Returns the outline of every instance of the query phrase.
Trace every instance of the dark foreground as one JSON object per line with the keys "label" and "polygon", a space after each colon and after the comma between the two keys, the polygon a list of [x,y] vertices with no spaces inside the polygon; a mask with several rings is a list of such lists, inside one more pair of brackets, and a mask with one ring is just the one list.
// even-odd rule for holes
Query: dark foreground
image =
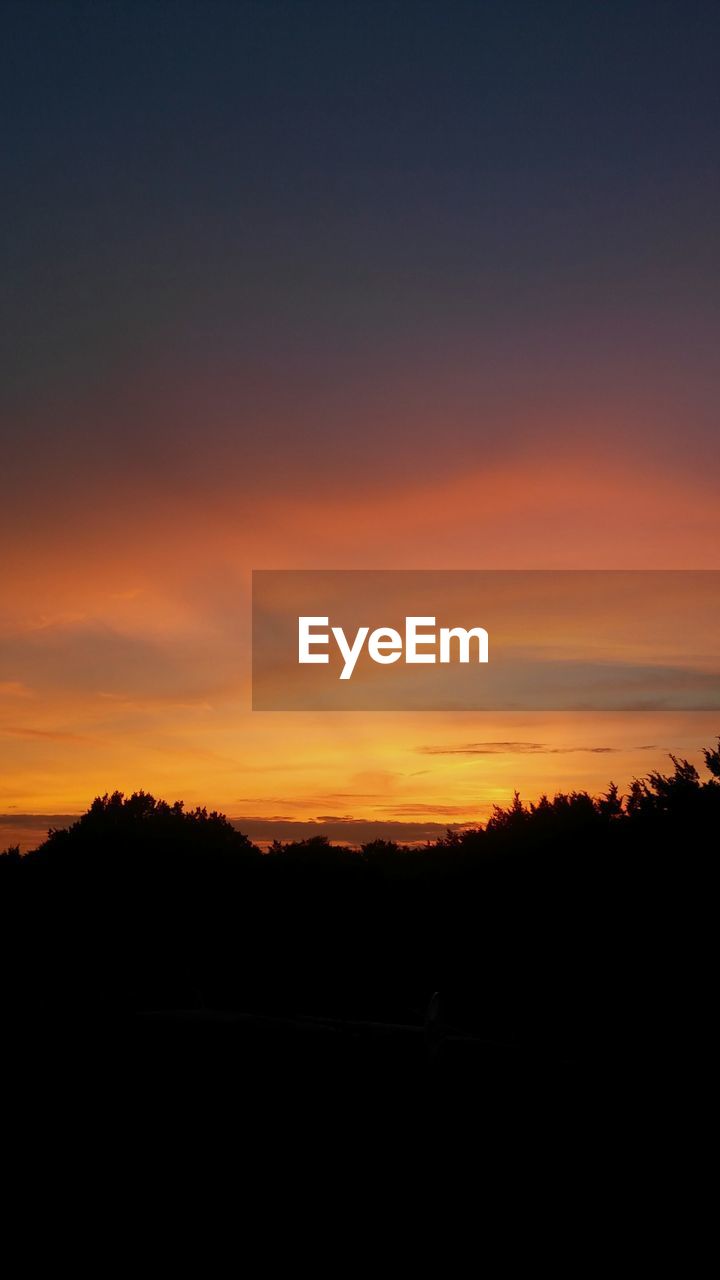
{"label": "dark foreground", "polygon": [[526,809],[517,802],[482,829],[413,852],[381,844],[350,852],[317,840],[260,854],[220,816],[165,806],[147,796],[103,798],[68,832],[56,833],[33,855],[0,857],[4,1097],[12,1098],[15,1118],[116,1132],[144,1141],[161,1132],[180,1142],[191,1133],[212,1133],[268,1154],[293,1144],[332,1142],[344,1151],[388,1141],[423,1150],[448,1138],[481,1150],[513,1150],[532,1139],[558,1150],[644,1134],[643,1148],[704,1127],[704,1084],[713,1074],[715,866],[720,808],[719,753],[707,752],[710,778],[705,782],[684,762],[636,787],[623,803],[612,788],[599,802],[575,793]]}

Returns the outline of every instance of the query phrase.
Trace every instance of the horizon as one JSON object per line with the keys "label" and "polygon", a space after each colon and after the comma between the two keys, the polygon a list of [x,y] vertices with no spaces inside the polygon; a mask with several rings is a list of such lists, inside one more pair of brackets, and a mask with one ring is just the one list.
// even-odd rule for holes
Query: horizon
{"label": "horizon", "polygon": [[[475,807],[474,816],[461,817],[447,806],[444,812],[426,813],[424,817],[355,817],[349,814],[304,816],[241,814],[223,811],[222,806],[200,801],[182,802],[186,810],[197,807],[222,813],[236,829],[246,835],[265,852],[274,841],[286,842],[324,836],[333,844],[353,848],[375,840],[393,841],[407,848],[420,847],[443,837],[449,832],[460,832],[484,826],[496,808],[507,808],[517,791],[524,805],[537,804],[544,795],[549,797],[574,791],[584,792],[597,800],[616,784],[621,799],[627,796],[632,780],[646,780],[652,772],[663,772],[672,756],[685,759],[703,775],[705,751],[717,736],[709,734],[703,746],[687,754],[669,749],[658,754],[659,748],[649,745],[640,746],[637,751],[650,753],[646,769],[621,783],[614,776],[595,788],[565,783],[558,777],[556,787],[531,794],[523,793],[519,787],[512,787],[502,797]],[[68,813],[0,813],[0,850],[19,846],[21,853],[29,852],[45,840],[50,829],[67,829],[88,810],[93,800],[121,789],[108,788],[88,800],[84,808]],[[540,743],[474,743],[472,749],[479,754],[494,754],[493,749],[512,745],[520,750],[508,754],[544,754]],[[611,747],[575,748],[604,758],[615,754]],[[174,804],[180,797],[155,795],[155,799]],[[153,795],[152,789],[137,787],[122,793],[127,796],[138,790]],[[559,748],[550,750],[551,754],[565,755],[573,752]]]}

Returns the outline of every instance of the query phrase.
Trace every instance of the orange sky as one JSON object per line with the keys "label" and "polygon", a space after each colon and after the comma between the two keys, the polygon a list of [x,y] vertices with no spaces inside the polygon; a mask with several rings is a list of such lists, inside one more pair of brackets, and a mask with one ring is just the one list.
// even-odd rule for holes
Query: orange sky
{"label": "orange sky", "polygon": [[251,568],[480,568],[716,568],[720,518],[712,483],[690,466],[618,467],[601,447],[550,452],[527,446],[503,458],[400,488],[365,483],[322,489],[311,482],[282,491],[239,489],[234,476],[218,478],[213,495],[163,492],[152,504],[120,476],[112,491],[66,511],[67,520],[17,528],[5,561],[2,612],[3,667],[0,671],[0,806],[6,830],[28,844],[30,837],[12,825],[15,815],[80,813],[99,792],[143,788],[165,798],[220,807],[231,816],[276,821],[330,819],[428,824],[478,821],[518,787],[527,799],[563,786],[600,791],[611,778],[620,784],[663,764],[670,749],[699,760],[720,729],[712,715],[696,713],[511,714],[447,713],[252,713],[249,708],[249,585]]}

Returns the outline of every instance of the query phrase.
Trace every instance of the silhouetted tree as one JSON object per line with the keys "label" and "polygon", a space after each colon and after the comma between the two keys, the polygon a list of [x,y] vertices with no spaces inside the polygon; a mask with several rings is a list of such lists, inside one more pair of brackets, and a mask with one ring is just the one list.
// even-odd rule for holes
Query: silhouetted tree
{"label": "silhouetted tree", "polygon": [[[713,858],[720,824],[720,745],[703,753],[708,777],[682,757],[670,756],[672,770],[633,780],[624,798],[614,783],[595,800],[583,789],[542,797],[526,806],[516,791],[509,806],[496,805],[486,824],[449,830],[439,839],[414,849],[377,839],[356,850],[334,844],[322,833],[304,840],[273,843],[265,856],[221,813],[158,800],[146,792],[104,794],[68,830],[51,830],[40,848],[21,858],[16,847],[0,857],[0,1009],[27,1018],[75,1019],[73,1036],[105,1019],[162,1009],[242,1010],[285,1017],[305,1015],[414,1021],[420,1029],[431,994],[440,992],[445,1025],[478,1033],[482,1042],[522,1044],[537,1068],[543,1053],[597,1063],[644,1054],[655,1061],[655,1044],[687,1043],[708,1021]],[[437,1070],[453,1047],[449,1036],[437,1055]]]}

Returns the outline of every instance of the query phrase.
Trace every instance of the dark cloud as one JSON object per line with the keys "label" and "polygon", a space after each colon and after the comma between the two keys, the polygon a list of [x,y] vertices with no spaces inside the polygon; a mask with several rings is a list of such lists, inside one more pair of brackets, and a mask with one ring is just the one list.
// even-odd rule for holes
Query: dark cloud
{"label": "dark cloud", "polygon": [[45,840],[50,828],[66,828],[78,819],[79,814],[43,814],[39,815],[19,813],[0,814],[0,851],[17,845],[24,852],[37,847]]}
{"label": "dark cloud", "polygon": [[359,819],[350,817],[307,820],[296,820],[254,815],[232,819],[233,825],[261,846],[266,846],[276,839],[283,841],[301,840],[323,835],[335,843],[358,845],[377,839],[393,840],[405,844],[422,844],[444,835],[448,829],[460,829],[474,824],[412,821]]}
{"label": "dark cloud", "polygon": [[78,820],[81,814],[50,814],[0,813],[0,828],[11,826],[30,829],[40,827],[45,831],[50,827],[63,828]]}
{"label": "dark cloud", "polygon": [[[444,822],[381,819],[369,820],[347,816],[321,815],[314,819],[304,820],[289,819],[276,814],[232,818],[233,825],[262,847],[266,847],[277,839],[284,841],[302,840],[321,835],[327,836],[332,842],[356,846],[377,839],[393,840],[405,844],[423,844],[444,835],[448,829],[456,830],[475,824],[458,822]],[[35,815],[34,814],[0,814],[0,850],[18,844],[23,852],[36,847],[46,839],[49,828],[66,828],[77,820],[80,814]]]}
{"label": "dark cloud", "polygon": [[511,755],[561,755],[579,753],[610,754],[633,750],[642,751],[651,751],[662,750],[656,744],[642,745],[635,748],[623,748],[611,746],[578,746],[556,747],[543,743],[520,741],[490,741],[460,744],[455,746],[449,745],[423,745],[416,749],[421,753],[428,755],[458,755],[462,756]]}
{"label": "dark cloud", "polygon": [[[442,822],[382,819],[375,820],[331,815],[305,820],[290,819],[276,814],[236,817],[231,819],[233,825],[262,847],[266,847],[277,839],[284,841],[302,840],[321,835],[327,836],[332,842],[356,846],[377,839],[393,840],[405,844],[422,844],[444,835],[448,829],[459,830],[476,824],[464,822]],[[0,813],[0,850],[18,844],[23,852],[36,847],[45,839],[50,828],[66,828],[76,821],[80,814],[64,814],[44,815]]]}
{"label": "dark cloud", "polygon": [[506,754],[560,754],[583,753],[605,754],[617,752],[621,748],[606,746],[583,746],[553,747],[543,743],[520,741],[491,741],[461,744],[456,746],[436,745],[424,745],[418,748],[420,753],[430,755],[453,755],[476,756]]}

